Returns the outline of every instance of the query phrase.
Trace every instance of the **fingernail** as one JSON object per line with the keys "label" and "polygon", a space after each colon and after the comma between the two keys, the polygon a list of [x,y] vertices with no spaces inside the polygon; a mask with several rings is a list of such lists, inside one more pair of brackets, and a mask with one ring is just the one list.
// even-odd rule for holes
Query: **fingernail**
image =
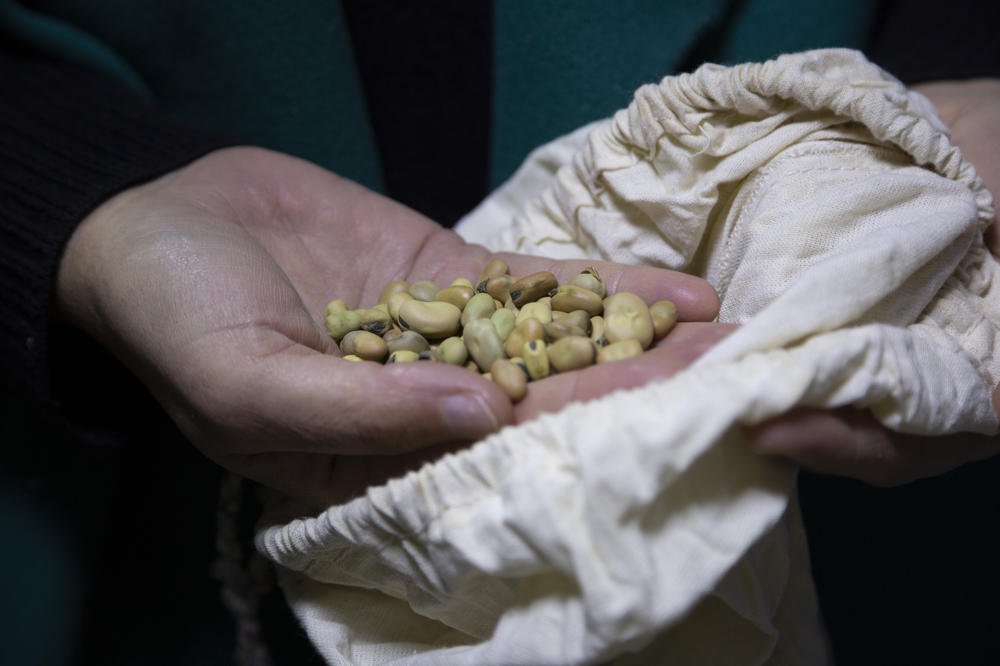
{"label": "fingernail", "polygon": [[477,439],[497,430],[499,426],[497,419],[480,395],[468,393],[458,393],[445,398],[441,408],[444,421],[451,430],[454,436],[461,439]]}

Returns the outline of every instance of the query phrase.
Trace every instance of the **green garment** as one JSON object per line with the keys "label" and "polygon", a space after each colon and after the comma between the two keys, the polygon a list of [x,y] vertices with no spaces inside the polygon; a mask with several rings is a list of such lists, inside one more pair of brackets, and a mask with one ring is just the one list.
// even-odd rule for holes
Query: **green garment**
{"label": "green garment", "polygon": [[[379,191],[383,189],[379,161],[341,5],[335,0],[244,1],[156,0],[39,0],[17,4],[10,0],[0,0],[0,32],[3,38],[101,70],[160,103],[165,109],[202,128],[229,133],[247,142],[303,157]],[[493,90],[490,183],[495,186],[508,177],[532,148],[627,105],[635,87],[708,61],[727,63],[766,59],[780,53],[827,46],[862,47],[877,14],[878,4],[861,0],[830,0],[810,3],[797,0],[633,0],[618,2],[587,0],[495,0],[494,11],[493,72],[483,72]]]}

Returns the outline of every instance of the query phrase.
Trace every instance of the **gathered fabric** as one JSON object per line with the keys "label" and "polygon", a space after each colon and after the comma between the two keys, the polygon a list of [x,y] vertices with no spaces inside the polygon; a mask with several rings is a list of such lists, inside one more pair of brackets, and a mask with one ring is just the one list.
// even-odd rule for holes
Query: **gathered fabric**
{"label": "gathered fabric", "polygon": [[319,651],[332,664],[824,664],[830,659],[812,582],[792,466],[749,453],[739,429],[799,406],[866,408],[890,429],[913,433],[997,432],[989,395],[1000,379],[995,351],[1000,313],[990,297],[999,267],[981,238],[994,213],[990,196],[925,97],[913,92],[853,50],[808,51],[733,67],[712,65],[638,89],[630,106],[534,152],[514,177],[458,224],[458,233],[489,248],[564,258],[589,258],[669,268],[703,276],[722,299],[719,320],[742,325],[690,367],[671,378],[613,394],[511,427],[319,515],[292,517],[279,502],[261,522],[256,546],[278,566],[283,593]]}

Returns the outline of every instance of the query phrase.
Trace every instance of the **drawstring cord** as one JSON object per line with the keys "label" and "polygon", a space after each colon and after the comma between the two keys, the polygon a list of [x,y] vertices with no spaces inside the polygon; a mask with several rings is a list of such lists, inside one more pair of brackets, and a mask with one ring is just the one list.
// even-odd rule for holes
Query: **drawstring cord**
{"label": "drawstring cord", "polygon": [[235,621],[236,634],[235,657],[237,666],[272,666],[271,654],[263,639],[259,615],[262,600],[275,583],[267,561],[252,548],[246,553],[244,541],[240,537],[240,513],[243,506],[244,478],[232,473],[226,473],[220,483],[218,494],[216,540],[217,557],[212,566],[212,574],[221,584],[220,599]]}

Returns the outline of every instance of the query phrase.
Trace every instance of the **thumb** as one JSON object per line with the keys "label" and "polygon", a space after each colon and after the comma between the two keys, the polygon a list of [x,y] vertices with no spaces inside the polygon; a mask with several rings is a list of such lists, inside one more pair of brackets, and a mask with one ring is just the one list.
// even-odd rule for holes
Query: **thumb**
{"label": "thumb", "polygon": [[356,454],[400,453],[444,442],[476,441],[513,420],[511,402],[498,387],[467,369],[434,362],[417,362],[383,365],[371,362],[352,362],[297,346],[270,357],[255,371],[245,394],[247,406],[272,440],[281,441],[283,450],[316,453]]}

